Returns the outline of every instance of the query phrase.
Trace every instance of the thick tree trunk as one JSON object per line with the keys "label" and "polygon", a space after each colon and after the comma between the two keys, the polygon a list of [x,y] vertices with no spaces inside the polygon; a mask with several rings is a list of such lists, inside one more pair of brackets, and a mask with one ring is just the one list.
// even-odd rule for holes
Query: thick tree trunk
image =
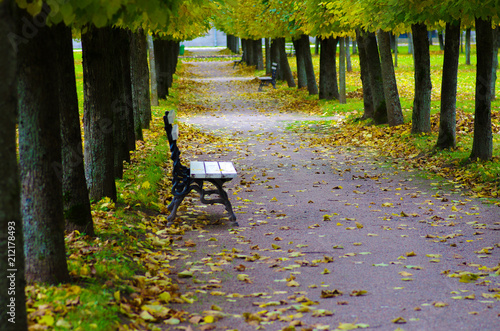
{"label": "thick tree trunk", "polygon": [[473,160],[479,159],[482,160],[491,160],[493,148],[491,114],[491,79],[493,51],[493,32],[491,19],[487,20],[476,18],[475,22],[476,32],[477,58],[475,104],[474,133],[472,151],[470,157]]}
{"label": "thick tree trunk", "polygon": [[113,39],[112,50],[115,59],[110,68],[111,76],[111,91],[113,118],[113,133],[114,155],[114,176],[121,179],[123,175],[123,161],[130,162],[131,139],[135,147],[135,136],[133,128],[133,112],[130,77],[130,45],[127,31],[119,28],[113,28]]}
{"label": "thick tree trunk", "polygon": [[340,40],[339,45],[340,43],[339,52],[339,101],[342,105],[346,103],[346,61],[345,42],[345,38],[341,37]]}
{"label": "thick tree trunk", "polygon": [[414,46],[415,70],[415,91],[412,116],[412,133],[416,134],[417,133],[430,132],[431,130],[430,114],[431,108],[431,94],[432,86],[430,72],[430,59],[428,35],[427,26],[423,23],[412,25],[412,29]]}
{"label": "thick tree trunk", "polygon": [[289,65],[285,47],[285,38],[278,38],[274,40],[278,43],[279,58],[280,60],[278,70],[281,71],[283,79],[287,81],[288,87],[296,87],[296,85],[294,81],[293,75]]}
{"label": "thick tree trunk", "polygon": [[302,88],[307,87],[307,75],[305,65],[304,53],[302,50],[302,44],[300,38],[298,39],[293,40],[293,43],[296,53],[297,78],[298,79],[297,86],[299,89]]}
{"label": "thick tree trunk", "polygon": [[157,87],[156,66],[156,61],[155,57],[154,44],[152,36],[148,34],[147,37],[148,49],[150,69],[150,94],[151,106],[159,106],[158,97]]}
{"label": "thick tree trunk", "polygon": [[60,177],[62,181],[62,191],[64,212],[64,216],[66,223],[66,230],[70,232],[76,230],[87,235],[94,236],[94,231],[89,198],[85,175],[79,111],[72,43],[72,35],[71,28],[67,27],[62,23],[53,28],[57,34],[58,46],[58,60],[59,78],[57,81],[59,85],[60,118],[61,124],[62,150],[62,164],[60,168]]}
{"label": "thick tree trunk", "polygon": [[352,64],[350,50],[350,37],[345,37],[346,56],[346,68],[347,72],[352,72]]}
{"label": "thick tree trunk", "polygon": [[262,48],[262,39],[258,38],[260,39],[254,40],[254,56],[256,68],[256,70],[264,70],[264,62]]}
{"label": "thick tree trunk", "polygon": [[339,93],[337,81],[336,64],[336,51],[338,40],[338,38],[329,37],[327,38],[321,38],[320,41],[321,46],[320,49],[320,66],[319,89],[319,99],[331,100],[334,99],[339,99]]}
{"label": "thick tree trunk", "polygon": [[0,185],[2,192],[0,196],[0,293],[0,305],[2,309],[0,317],[0,329],[7,331],[27,331],[27,320],[25,290],[25,280],[24,273],[25,269],[23,231],[22,217],[20,211],[20,189],[18,165],[16,153],[17,82],[16,78],[17,70],[15,46],[9,42],[9,36],[15,32],[14,1],[7,0],[0,4],[0,83],[0,108],[2,112],[2,120],[0,124],[0,171]]}
{"label": "thick tree trunk", "polygon": [[[272,39],[271,41],[270,50],[271,63],[277,63],[279,67],[280,65],[280,60],[279,41],[276,39]],[[282,72],[278,66],[278,69],[276,75],[276,79],[279,80],[283,80],[283,77]]]}
{"label": "thick tree trunk", "polygon": [[438,38],[439,42],[440,50],[444,50],[444,40],[442,30],[438,31]]}
{"label": "thick tree trunk", "polygon": [[383,124],[388,123],[388,118],[387,114],[386,101],[384,93],[384,86],[382,76],[382,72],[379,54],[376,37],[374,33],[365,33],[363,37],[365,44],[365,50],[369,75],[372,98],[373,98],[374,112],[373,117],[375,124]]}
{"label": "thick tree trunk", "polygon": [[456,106],[457,80],[459,53],[460,25],[460,21],[451,22],[446,24],[446,39],[444,53],[443,69],[441,91],[441,103],[440,116],[439,133],[436,148],[440,149],[453,148],[456,146]]}
{"label": "thick tree trunk", "polygon": [[168,64],[167,60],[168,54],[168,41],[160,38],[157,36],[153,38],[156,75],[157,91],[158,99],[165,99],[168,95]]}
{"label": "thick tree trunk", "polygon": [[304,61],[305,71],[306,69],[307,84],[309,95],[318,95],[318,87],[316,81],[314,70],[311,53],[310,48],[310,43],[308,35],[301,35],[300,40]]}
{"label": "thick tree trunk", "polygon": [[[39,282],[56,284],[70,280],[66,261],[64,235],[64,224],[61,182],[53,166],[62,163],[61,154],[60,108],[59,100],[57,38],[54,27],[41,26],[29,41],[19,45],[18,62],[19,67],[18,78],[19,108],[19,146],[21,177],[21,207],[24,224],[24,244],[26,259],[25,277],[28,283]],[[34,17],[22,10],[22,19],[18,22],[42,22],[50,10],[45,4],[41,13]]]}
{"label": "thick tree trunk", "polygon": [[390,33],[380,30],[379,29],[378,34],[381,62],[381,66],[383,79],[384,93],[386,101],[388,122],[390,126],[395,126],[403,124],[404,120],[396,81],[390,42]]}
{"label": "thick tree trunk", "polygon": [[180,44],[180,42],[173,40],[168,40],[167,43],[168,47],[167,48],[167,72],[166,76],[168,89],[172,87],[173,80],[173,76],[175,73],[178,60]]}
{"label": "thick tree trunk", "polygon": [[142,128],[149,129],[151,118],[151,106],[149,88],[149,71],[147,57],[147,40],[143,30],[140,29],[132,35],[131,42],[131,71],[132,89],[134,116],[134,128],[136,140],[143,140]]}
{"label": "thick tree trunk", "polygon": [[467,28],[466,30],[465,47],[465,63],[466,65],[470,65],[471,63],[470,59],[471,57],[471,28]]}
{"label": "thick tree trunk", "polygon": [[356,39],[359,50],[360,71],[363,91],[364,113],[362,117],[364,119],[373,119],[374,113],[373,97],[372,95],[370,81],[368,65],[366,56],[364,37],[362,33],[358,29],[356,32]]}
{"label": "thick tree trunk", "polygon": [[493,31],[493,48],[492,67],[491,88],[491,99],[492,101],[496,99],[496,82],[497,78],[498,58],[498,53],[499,43],[498,39],[500,35],[500,31],[497,26]]}
{"label": "thick tree trunk", "polygon": [[85,170],[90,200],[98,201],[107,196],[116,201],[116,188],[114,176],[113,120],[111,92],[111,75],[110,68],[115,60],[110,48],[113,38],[112,30],[108,27],[98,29],[93,26],[88,26],[86,33],[82,34],[83,61],[84,97],[84,150]]}
{"label": "thick tree trunk", "polygon": [[271,55],[270,42],[270,38],[265,38],[265,59],[266,73],[267,75],[271,74]]}

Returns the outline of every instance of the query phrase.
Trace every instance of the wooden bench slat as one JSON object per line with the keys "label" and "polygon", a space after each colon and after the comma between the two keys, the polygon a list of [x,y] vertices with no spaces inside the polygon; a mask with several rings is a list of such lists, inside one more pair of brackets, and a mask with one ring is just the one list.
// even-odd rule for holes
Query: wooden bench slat
{"label": "wooden bench slat", "polygon": [[219,167],[220,167],[223,178],[234,178],[238,175],[237,174],[236,170],[232,162],[219,162]]}
{"label": "wooden bench slat", "polygon": [[198,161],[191,161],[190,164],[190,177],[193,178],[203,179],[208,178],[234,178],[237,176],[237,172],[232,162],[218,162],[204,161],[206,162]]}
{"label": "wooden bench slat", "polygon": [[205,175],[206,175],[205,170],[204,162],[197,161],[194,161],[190,162],[190,176],[193,178],[206,178]]}

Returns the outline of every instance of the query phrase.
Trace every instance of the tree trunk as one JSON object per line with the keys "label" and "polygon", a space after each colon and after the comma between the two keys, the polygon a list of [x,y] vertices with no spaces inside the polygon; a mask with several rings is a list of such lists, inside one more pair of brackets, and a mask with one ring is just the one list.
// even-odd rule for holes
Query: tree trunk
{"label": "tree trunk", "polygon": [[384,124],[388,122],[386,103],[384,92],[384,86],[382,77],[382,73],[379,54],[376,37],[374,33],[365,33],[363,37],[365,44],[364,46],[365,50],[369,75],[372,98],[373,98],[374,112],[373,117],[375,124]]}
{"label": "tree trunk", "polygon": [[438,31],[438,38],[439,42],[440,50],[444,50],[444,40],[442,30]]}
{"label": "tree trunk", "polygon": [[383,80],[384,95],[386,100],[387,112],[389,126],[395,126],[403,124],[404,120],[396,81],[390,42],[390,32],[379,30],[378,35],[379,44],[381,61],[381,65]]}
{"label": "tree trunk", "polygon": [[320,46],[320,42],[319,37],[316,37],[315,40],[315,55],[318,55],[319,53]]}
{"label": "tree trunk", "polygon": [[147,57],[147,40],[143,30],[140,29],[132,35],[131,42],[131,71],[132,89],[134,116],[134,128],[136,140],[143,140],[142,128],[149,129],[151,118],[151,106],[149,88],[149,71]]}
{"label": "tree trunk", "polygon": [[114,155],[114,174],[115,178],[122,178],[123,174],[123,161],[130,162],[130,139],[135,146],[135,136],[133,128],[133,109],[131,95],[130,72],[130,45],[127,31],[120,28],[113,28],[113,38],[112,51],[114,56],[114,60],[110,67],[111,83],[111,91],[113,118],[113,133]]}
{"label": "tree trunk", "polygon": [[337,81],[336,64],[336,51],[338,40],[338,38],[329,37],[327,38],[319,38],[320,42],[320,66],[319,89],[319,99],[331,100],[334,99],[339,99],[339,94]]}
{"label": "tree trunk", "polygon": [[436,148],[440,149],[453,148],[456,146],[456,105],[457,83],[459,52],[460,26],[460,21],[456,21],[451,23],[446,23],[446,39],[444,53],[443,69],[441,91],[441,103],[440,116],[439,133]]}
{"label": "tree trunk", "polygon": [[270,40],[269,38],[265,38],[265,55],[266,73],[267,75],[271,74],[271,55],[270,44]]}
{"label": "tree trunk", "polygon": [[254,57],[256,68],[256,70],[264,70],[264,65],[262,47],[262,39],[259,38],[259,39],[254,40]]}
{"label": "tree trunk", "polygon": [[415,79],[415,91],[412,116],[412,134],[427,132],[431,131],[430,113],[431,109],[431,94],[432,86],[430,72],[430,59],[428,35],[427,26],[423,23],[421,23],[412,25],[412,30],[414,46],[415,67],[415,71],[414,75]]}
{"label": "tree trunk", "polygon": [[299,89],[302,88],[307,87],[307,75],[305,65],[305,61],[304,57],[305,53],[302,50],[302,44],[300,38],[299,39],[295,39],[294,38],[293,43],[296,53],[297,78],[298,78],[297,86]]}
{"label": "tree trunk", "polygon": [[[271,62],[280,65],[280,59],[279,42],[276,38],[271,40],[270,52]],[[278,69],[276,73],[276,79],[278,80],[282,80],[284,79],[282,73],[282,72],[278,66]]]}
{"label": "tree trunk", "polygon": [[150,94],[151,106],[159,106],[158,97],[157,85],[156,68],[156,61],[155,57],[154,44],[152,36],[148,34],[147,36],[148,50],[149,54],[150,74],[150,83],[151,87],[150,90]]}
{"label": "tree trunk", "polygon": [[156,74],[157,90],[158,99],[165,99],[168,95],[168,62],[167,64],[168,40],[160,39],[157,35],[153,40],[154,47],[154,53]]}
{"label": "tree trunk", "polygon": [[467,28],[469,29],[466,29],[465,49],[465,63],[466,65],[470,65],[471,63],[470,59],[471,57],[471,28]]}
{"label": "tree trunk", "polygon": [[0,185],[2,192],[0,196],[0,290],[0,306],[2,310],[0,320],[0,329],[7,331],[27,331],[27,320],[25,290],[25,280],[24,273],[25,269],[23,231],[22,217],[20,211],[20,189],[18,165],[16,151],[17,85],[16,75],[17,71],[16,47],[8,41],[9,36],[15,32],[14,1],[4,0],[0,5],[0,82],[0,108],[2,112],[2,121],[0,121],[0,171]]}
{"label": "tree trunk", "polygon": [[282,72],[282,77],[287,81],[288,87],[296,87],[293,76],[292,72],[289,65],[285,47],[285,38],[278,38],[274,40],[278,43],[279,58],[280,60],[278,70]]}
{"label": "tree trunk", "polygon": [[[24,224],[24,245],[26,258],[25,275],[28,283],[38,282],[56,284],[70,280],[66,260],[64,236],[64,223],[61,182],[53,166],[62,163],[61,154],[60,111],[58,77],[57,48],[57,37],[54,26],[38,26],[37,32],[28,42],[19,45],[18,62],[19,67],[18,78],[19,108],[19,150],[21,174],[21,207]],[[50,10],[45,4],[41,13],[33,17],[25,11],[21,11],[22,19],[18,20],[20,29],[22,21],[37,22],[44,21]]]}
{"label": "tree trunk", "polygon": [[308,35],[301,35],[300,41],[304,60],[304,64],[306,72],[307,84],[309,95],[314,95],[318,94],[318,87],[316,81],[314,70],[311,53],[310,48],[310,43]]}
{"label": "tree trunk", "polygon": [[346,56],[346,68],[347,72],[352,72],[352,66],[350,50],[350,37],[346,36],[348,37],[345,37]]}
{"label": "tree trunk", "polygon": [[345,38],[341,37],[339,42],[340,46],[339,51],[339,101],[342,105],[346,103],[346,69],[345,42]]}
{"label": "tree trunk", "polygon": [[356,39],[353,39],[352,42],[352,54],[356,54],[358,53],[357,46],[358,43]]}
{"label": "tree trunk", "polygon": [[98,201],[107,196],[116,201],[116,188],[114,176],[113,120],[113,113],[111,107],[111,78],[110,67],[115,60],[110,48],[113,39],[112,30],[108,27],[98,29],[94,26],[88,26],[86,33],[82,34],[84,94],[84,135],[85,139],[84,148],[85,171],[90,200]]}
{"label": "tree trunk", "polygon": [[360,70],[363,92],[364,112],[362,119],[373,119],[374,115],[374,109],[373,98],[372,94],[371,89],[368,65],[368,61],[365,48],[364,36],[358,29],[356,32],[356,42],[358,46],[359,50],[359,54]]}
{"label": "tree trunk", "polygon": [[72,43],[72,35],[71,28],[67,27],[62,23],[54,27],[58,42],[58,69],[59,78],[57,79],[59,92],[61,131],[62,143],[62,164],[59,168],[61,172],[59,177],[62,181],[62,189],[64,216],[66,223],[66,230],[70,232],[76,230],[91,236],[95,235],[94,231],[83,160],[83,152],[77,91]]}
{"label": "tree trunk", "polygon": [[487,20],[476,18],[475,22],[476,32],[477,58],[475,102],[474,133],[472,151],[470,157],[473,160],[479,159],[484,161],[492,159],[493,144],[492,135],[491,110],[491,80],[493,52],[493,32],[491,19]]}
{"label": "tree trunk", "polygon": [[500,35],[500,32],[497,26],[493,31],[493,47],[492,68],[491,89],[491,99],[492,101],[496,99],[496,82],[497,78],[498,58],[498,53],[499,43],[498,39]]}
{"label": "tree trunk", "polygon": [[168,40],[166,41],[167,45],[167,59],[166,57],[167,65],[167,71],[166,75],[167,83],[167,87],[171,89],[173,81],[173,76],[175,73],[178,60],[180,44],[180,42],[172,40]]}

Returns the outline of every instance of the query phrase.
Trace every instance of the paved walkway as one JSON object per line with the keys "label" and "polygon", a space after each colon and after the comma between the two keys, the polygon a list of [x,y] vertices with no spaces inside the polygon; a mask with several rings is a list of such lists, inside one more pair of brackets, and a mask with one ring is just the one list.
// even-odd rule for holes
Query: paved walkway
{"label": "paved walkway", "polygon": [[[193,98],[184,101],[184,110],[180,110],[180,119],[222,138],[222,142],[207,146],[203,155],[191,155],[188,149],[182,151],[185,158],[191,160],[233,160],[239,176],[227,185],[241,227],[230,230],[223,206],[202,206],[194,196],[193,206],[179,212],[185,220],[205,218],[211,222],[200,231],[186,232],[177,243],[185,255],[173,262],[176,272],[186,271],[194,277],[175,277],[183,293],[189,292],[197,297],[195,303],[171,306],[190,312],[192,323],[181,323],[181,327],[194,330],[280,330],[286,327],[323,330],[348,329],[355,326],[381,330],[496,330],[500,324],[500,277],[493,277],[500,260],[499,208],[452,193],[453,185],[438,185],[419,176],[418,172],[399,172],[368,149],[335,148],[309,139],[318,132],[295,133],[285,128],[296,120],[322,120],[281,107],[285,101],[269,88],[258,94],[258,82],[234,79],[239,71],[232,69],[232,62],[191,62],[188,68],[189,76],[199,80]],[[186,110],[201,107],[207,111],[188,115]]]}

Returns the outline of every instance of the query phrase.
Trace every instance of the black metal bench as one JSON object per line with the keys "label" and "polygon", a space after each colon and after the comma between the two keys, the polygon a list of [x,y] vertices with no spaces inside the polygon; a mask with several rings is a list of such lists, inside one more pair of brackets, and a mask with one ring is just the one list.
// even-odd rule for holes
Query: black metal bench
{"label": "black metal bench", "polygon": [[[223,184],[231,180],[237,176],[237,173],[232,162],[195,161],[190,163],[190,169],[180,163],[180,152],[177,146],[178,132],[178,125],[174,125],[175,111],[166,111],[164,118],[165,130],[168,138],[173,165],[172,178],[172,190],[173,200],[167,207],[171,214],[167,218],[168,226],[172,225],[176,217],[177,210],[180,205],[186,196],[193,190],[199,193],[201,202],[205,204],[214,204],[219,203],[224,205],[229,215],[229,219],[233,226],[238,226],[237,221],[227,194],[223,188]],[[204,185],[205,181],[214,185],[216,189],[205,190]],[[206,197],[217,193],[218,198],[208,198]]]}
{"label": "black metal bench", "polygon": [[276,79],[278,63],[273,62],[271,68],[272,69],[271,76],[267,76],[257,77],[260,81],[260,84],[258,90],[260,92],[262,91],[262,87],[265,86],[267,86],[270,82],[274,88],[276,89]]}

